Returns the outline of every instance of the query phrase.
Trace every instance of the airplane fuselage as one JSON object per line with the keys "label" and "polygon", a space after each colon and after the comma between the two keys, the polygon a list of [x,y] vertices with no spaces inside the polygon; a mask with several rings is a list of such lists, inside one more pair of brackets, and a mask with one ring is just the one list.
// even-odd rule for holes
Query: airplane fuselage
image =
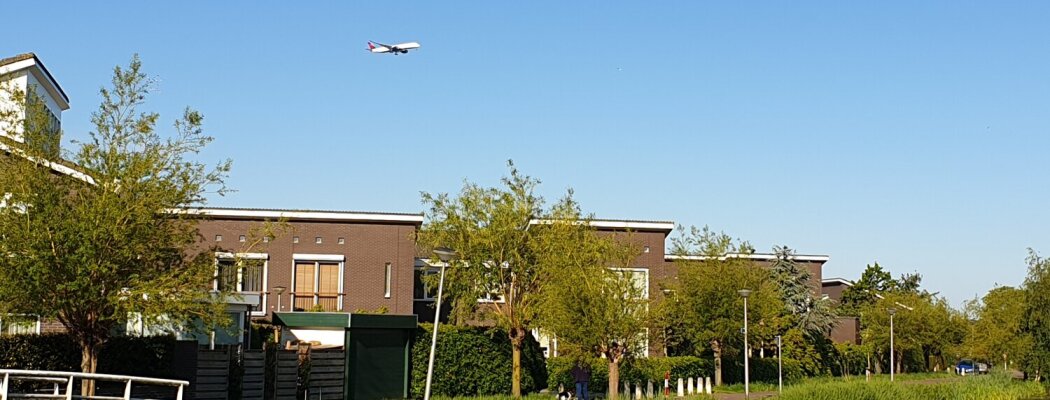
{"label": "airplane fuselage", "polygon": [[416,49],[421,47],[419,43],[415,42],[409,42],[393,45],[384,45],[373,42],[370,42],[368,50],[373,53],[387,53],[402,54],[406,53],[410,50]]}

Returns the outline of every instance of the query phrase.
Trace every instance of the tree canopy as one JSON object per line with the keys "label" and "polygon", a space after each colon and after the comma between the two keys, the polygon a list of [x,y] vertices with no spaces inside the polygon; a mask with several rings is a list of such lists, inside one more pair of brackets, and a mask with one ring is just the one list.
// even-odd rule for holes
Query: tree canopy
{"label": "tree canopy", "polygon": [[[43,122],[8,120],[7,127],[24,126],[29,139],[0,165],[0,186],[7,194],[5,207],[0,207],[0,261],[0,311],[34,314],[58,319],[78,341],[83,350],[82,371],[95,372],[99,348],[133,314],[147,321],[188,321],[193,318],[215,324],[225,318],[223,304],[209,291],[214,271],[210,255],[192,251],[199,241],[195,223],[187,215],[167,211],[203,205],[207,193],[222,193],[230,161],[209,167],[191,158],[213,140],[202,132],[203,115],[188,108],[174,124],[171,135],[162,135],[156,128],[159,114],[141,111],[154,82],[143,73],[137,55],[127,67],[115,67],[111,87],[99,90],[103,102],[92,115],[94,129],[85,143],[79,143],[69,160],[90,179],[55,174],[50,165],[65,162],[54,158],[55,150],[31,138],[52,135]],[[84,393],[92,392],[91,384],[84,386]],[[35,118],[31,111],[26,118]]]}

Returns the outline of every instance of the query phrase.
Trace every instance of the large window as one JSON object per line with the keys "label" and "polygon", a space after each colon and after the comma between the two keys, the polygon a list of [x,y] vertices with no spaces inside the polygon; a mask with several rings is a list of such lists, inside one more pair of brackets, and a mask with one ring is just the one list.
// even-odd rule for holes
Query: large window
{"label": "large window", "polygon": [[414,282],[413,286],[414,292],[414,301],[433,301],[436,296],[436,288],[427,288],[424,282],[424,276],[432,275],[437,273],[436,270],[425,267],[416,267],[414,270]]}
{"label": "large window", "polygon": [[[215,290],[238,292],[263,295],[266,291],[268,262],[268,255],[264,253],[216,253],[216,269],[214,286]],[[262,302],[260,310],[253,310],[253,315],[265,315],[266,305],[266,296],[261,296]]]}
{"label": "large window", "polygon": [[342,289],[343,261],[312,261],[297,259],[294,264],[293,277],[294,292],[292,293],[293,301],[293,311],[342,311],[343,295]]}
{"label": "large window", "polygon": [[38,317],[30,315],[4,314],[0,316],[0,336],[4,336],[26,334],[36,334],[40,333],[40,321]]}

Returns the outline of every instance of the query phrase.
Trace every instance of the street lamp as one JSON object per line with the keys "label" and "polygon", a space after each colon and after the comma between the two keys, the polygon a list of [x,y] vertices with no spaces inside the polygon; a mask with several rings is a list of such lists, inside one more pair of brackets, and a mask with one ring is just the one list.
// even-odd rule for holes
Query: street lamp
{"label": "street lamp", "polygon": [[890,319],[890,379],[892,383],[894,380],[894,372],[895,368],[894,357],[894,326],[893,319],[896,312],[896,308],[889,308],[888,311]]}
{"label": "street lamp", "polygon": [[777,335],[777,343],[778,349],[777,353],[778,363],[778,393],[782,394],[783,383],[782,374],[782,339],[781,335]]}
{"label": "street lamp", "polygon": [[435,313],[435,318],[433,327],[432,338],[427,374],[424,400],[430,400],[435,354],[442,301],[443,283],[445,274],[445,270],[451,260],[456,256],[456,252],[452,249],[447,247],[439,247],[433,250],[442,262],[440,270],[439,284],[436,302]]}
{"label": "street lamp", "polygon": [[282,301],[282,296],[283,292],[287,289],[283,286],[276,286],[272,289],[277,296],[277,307],[276,311],[280,312],[281,311]]}
{"label": "street lamp", "polygon": [[749,398],[749,357],[748,334],[747,302],[747,300],[752,291],[748,289],[742,289],[737,292],[743,297],[744,303],[744,326],[743,330],[744,338],[744,378],[745,398]]}

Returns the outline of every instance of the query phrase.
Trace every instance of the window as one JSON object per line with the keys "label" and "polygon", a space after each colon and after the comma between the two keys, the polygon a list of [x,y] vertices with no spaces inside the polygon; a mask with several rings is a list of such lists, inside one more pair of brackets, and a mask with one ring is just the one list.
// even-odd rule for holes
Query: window
{"label": "window", "polygon": [[221,235],[215,235],[215,241],[217,242],[221,242],[223,240],[223,236]]}
{"label": "window", "polygon": [[[261,294],[266,291],[268,260],[268,254],[262,253],[216,253],[216,266],[214,290],[228,290],[233,292],[256,293]],[[265,315],[266,305],[266,296],[261,296],[262,302],[260,310],[253,310],[252,315]]]}
{"label": "window", "polygon": [[391,288],[392,268],[391,263],[386,263],[385,265],[384,296],[386,298],[391,298]]}
{"label": "window", "polygon": [[239,242],[246,242],[246,236],[244,235],[240,235],[239,238]]}
{"label": "window", "polygon": [[293,284],[294,290],[292,294],[294,311],[337,311],[342,310],[343,297],[342,288],[343,263],[334,261],[305,261],[297,259],[294,264],[293,277]]}
{"label": "window", "polygon": [[315,237],[315,243],[318,244],[322,244],[323,242],[323,241],[322,237]]}
{"label": "window", "polygon": [[10,314],[0,315],[0,336],[4,336],[28,334],[40,334],[40,322],[39,317],[30,315]]}
{"label": "window", "polygon": [[298,236],[294,236],[293,239],[293,243],[299,243],[299,238]]}
{"label": "window", "polygon": [[649,270],[645,268],[611,268],[611,270],[631,274],[631,277],[634,282],[636,288],[640,293],[642,299],[649,299]]}
{"label": "window", "polygon": [[341,245],[344,244],[345,244],[345,238],[341,237],[340,236],[337,240],[337,243]]}
{"label": "window", "polygon": [[424,277],[430,275],[435,274],[439,271],[423,267],[424,268],[417,267],[414,271],[414,281],[413,285],[414,293],[413,297],[415,301],[433,301],[436,296],[436,288],[427,288],[424,281]]}

